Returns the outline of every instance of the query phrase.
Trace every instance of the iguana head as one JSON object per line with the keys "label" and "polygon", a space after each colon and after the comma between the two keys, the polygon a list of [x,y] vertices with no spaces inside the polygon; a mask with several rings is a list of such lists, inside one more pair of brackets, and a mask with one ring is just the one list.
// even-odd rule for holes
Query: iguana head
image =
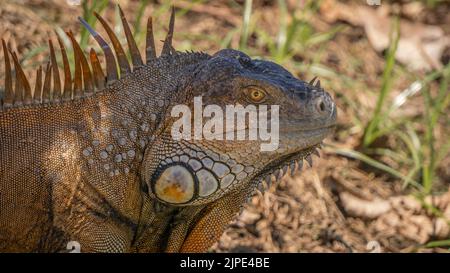
{"label": "iguana head", "polygon": [[[270,184],[272,174],[284,174],[290,167],[292,171],[315,151],[325,137],[331,133],[336,121],[336,108],[329,94],[320,87],[320,82],[314,85],[299,80],[281,66],[269,61],[252,59],[240,51],[226,49],[220,51],[195,66],[191,73],[189,84],[179,86],[172,98],[159,137],[147,152],[143,162],[142,175],[149,187],[150,195],[165,203],[182,206],[204,204],[214,201],[226,194],[235,191],[245,191],[250,194],[264,180]],[[257,133],[257,137],[250,140],[250,129]],[[238,140],[238,132],[243,133],[244,139]],[[234,114],[239,107],[244,115]],[[238,123],[244,121],[244,127],[239,128]],[[265,129],[264,120],[269,130],[260,130]],[[231,122],[230,117],[234,118],[236,123]],[[178,138],[174,137],[174,133],[179,133]],[[228,126],[234,124],[234,129]]]}

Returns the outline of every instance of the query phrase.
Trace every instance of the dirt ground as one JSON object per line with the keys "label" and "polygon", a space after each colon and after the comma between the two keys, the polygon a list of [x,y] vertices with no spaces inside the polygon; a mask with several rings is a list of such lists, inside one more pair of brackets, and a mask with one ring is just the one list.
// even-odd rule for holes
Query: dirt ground
{"label": "dirt ground", "polygon": [[[285,175],[264,193],[255,196],[233,223],[227,228],[219,242],[210,250],[216,252],[450,252],[449,246],[437,247],[426,247],[426,243],[450,238],[450,159],[448,155],[439,163],[433,193],[422,201],[415,197],[415,190],[410,187],[403,187],[402,181],[361,162],[335,153],[333,147],[358,149],[361,144],[362,131],[355,126],[355,116],[366,123],[376,101],[376,92],[361,94],[364,88],[378,89],[385,62],[384,51],[376,51],[367,36],[367,25],[360,24],[357,19],[345,13],[345,7],[359,1],[321,1],[325,3],[307,19],[316,31],[325,32],[340,24],[345,27],[321,48],[309,48],[306,52],[292,56],[293,61],[284,63],[288,69],[295,72],[298,77],[309,80],[316,74],[309,69],[299,69],[295,64],[310,64],[315,57],[322,66],[332,68],[343,80],[335,81],[332,75],[322,80],[322,84],[335,97],[338,107],[338,126],[334,137],[326,140],[320,158],[314,157],[313,168],[305,162],[302,171],[297,171],[293,177]],[[38,64],[44,64],[48,58],[47,49],[32,52],[46,45],[56,26],[79,33],[80,27],[76,17],[81,15],[81,7],[68,5],[66,1],[22,0],[14,1],[0,0],[0,36],[9,42],[10,46],[18,50],[20,56],[33,55],[24,62],[31,79]],[[212,53],[220,48],[220,42],[230,37],[229,45],[235,48],[239,47],[239,35],[226,36],[241,25],[244,1],[217,1],[191,6],[184,1],[175,1],[175,6],[180,10],[189,6],[189,10],[177,17],[174,41],[175,48],[199,50]],[[450,5],[445,3],[433,8],[423,8],[419,11],[405,9],[406,1],[395,1],[390,10],[400,10],[405,20],[440,27],[445,35],[450,35]],[[275,37],[278,27],[272,20],[280,13],[274,1],[254,1],[255,13],[258,17],[258,28],[262,28]],[[415,116],[423,113],[422,98],[413,98],[399,115]],[[411,85],[411,77],[399,73],[393,87],[392,97]],[[162,39],[167,28],[168,12],[160,14],[156,23],[156,35]],[[248,42],[255,55],[268,56],[267,51],[252,34]],[[443,143],[448,137],[448,120],[442,122],[436,133],[436,141]],[[138,1],[118,1],[128,14],[133,14],[138,6]],[[450,47],[446,47],[439,57],[440,64],[446,64],[450,58]],[[400,171],[404,171],[403,166],[384,158],[379,158]],[[144,17],[155,11],[160,4],[151,3],[145,12]],[[382,140],[388,148],[397,145],[396,141],[388,137]],[[303,1],[287,1],[289,9],[295,10]],[[114,9],[112,4],[107,11],[108,18],[114,20]],[[430,204],[441,213],[436,213],[425,207],[423,203]],[[424,72],[417,72],[416,77],[422,77]],[[3,74],[3,66],[0,70],[0,80]],[[351,108],[350,103],[359,106]],[[0,54],[0,64],[4,55]]]}

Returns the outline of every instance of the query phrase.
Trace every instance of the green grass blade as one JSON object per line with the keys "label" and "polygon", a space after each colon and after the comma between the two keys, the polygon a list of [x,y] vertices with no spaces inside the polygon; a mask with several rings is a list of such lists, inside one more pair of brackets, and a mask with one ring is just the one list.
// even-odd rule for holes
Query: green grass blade
{"label": "green grass blade", "polygon": [[333,148],[332,151],[337,154],[359,160],[373,167],[381,170],[395,177],[403,180],[410,184],[415,186],[419,189],[421,189],[422,185],[416,181],[406,176],[394,169],[382,163],[371,158],[364,154],[354,150],[342,148]]}
{"label": "green grass blade", "polygon": [[[93,13],[94,11],[100,14],[105,10],[108,5],[109,1],[110,0],[104,0],[94,1],[93,0],[91,5],[89,5],[89,1],[85,0],[82,3],[83,15],[82,15],[85,20],[95,29],[96,19]],[[81,31],[80,47],[86,49],[90,34],[87,30],[86,28],[82,28]]]}
{"label": "green grass blade", "polygon": [[252,0],[247,0],[245,1],[244,10],[243,23],[241,36],[240,43],[240,49],[244,49],[247,47],[248,39],[250,33],[249,29],[251,16],[252,12]]}
{"label": "green grass blade", "polygon": [[382,122],[381,117],[384,103],[391,88],[393,76],[393,70],[395,63],[395,54],[397,50],[400,35],[399,26],[399,18],[396,18],[394,22],[393,33],[391,36],[391,44],[388,51],[385,69],[384,68],[383,76],[382,85],[375,109],[374,114],[371,120],[365,130],[363,138],[363,146],[368,147],[375,139],[374,134],[379,128],[379,126]]}
{"label": "green grass blade", "polygon": [[434,241],[430,242],[425,245],[426,248],[445,247],[450,247],[450,239],[448,240],[444,240]]}
{"label": "green grass blade", "polygon": [[[141,0],[138,7],[137,12],[136,19],[133,26],[134,26],[134,30],[133,35],[135,37],[141,37],[141,31],[142,33],[141,27],[142,19],[145,9],[148,5],[150,0]],[[137,42],[139,42],[138,40]]]}

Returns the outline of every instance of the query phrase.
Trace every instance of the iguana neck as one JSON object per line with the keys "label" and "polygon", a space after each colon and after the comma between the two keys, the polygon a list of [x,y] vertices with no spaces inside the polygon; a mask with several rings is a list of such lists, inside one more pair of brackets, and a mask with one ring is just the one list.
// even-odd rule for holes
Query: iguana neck
{"label": "iguana neck", "polygon": [[193,74],[185,70],[193,71],[197,63],[180,66],[179,62],[172,60],[172,62],[161,61],[150,66],[145,66],[138,69],[131,74],[113,84],[99,94],[87,99],[81,106],[82,118],[87,126],[85,132],[80,132],[86,141],[86,146],[83,154],[89,154],[91,150],[95,150],[95,145],[104,149],[98,151],[98,157],[103,162],[112,161],[110,165],[120,165],[124,160],[128,163],[121,168],[107,169],[111,177],[123,172],[127,173],[133,169],[136,170],[146,148],[155,138],[159,127],[163,126],[166,115],[174,95],[191,81]]}

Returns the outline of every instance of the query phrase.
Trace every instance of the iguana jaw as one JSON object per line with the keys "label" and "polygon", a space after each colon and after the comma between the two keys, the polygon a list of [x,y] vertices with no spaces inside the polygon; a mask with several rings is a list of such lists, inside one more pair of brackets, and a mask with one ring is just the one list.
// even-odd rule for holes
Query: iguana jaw
{"label": "iguana jaw", "polygon": [[291,144],[292,142],[292,138],[299,137],[300,134],[304,136],[308,135],[311,137],[308,144],[301,145],[296,149],[287,152],[276,157],[255,173],[253,177],[250,178],[250,183],[260,190],[264,190],[271,184],[272,180],[278,180],[285,174],[289,172],[292,177],[295,172],[301,170],[303,166],[303,160],[306,160],[311,167],[312,165],[312,154],[319,156],[319,150],[322,146],[323,139],[334,131],[334,120],[333,123],[323,128],[317,128],[313,130],[299,130],[288,133]]}

